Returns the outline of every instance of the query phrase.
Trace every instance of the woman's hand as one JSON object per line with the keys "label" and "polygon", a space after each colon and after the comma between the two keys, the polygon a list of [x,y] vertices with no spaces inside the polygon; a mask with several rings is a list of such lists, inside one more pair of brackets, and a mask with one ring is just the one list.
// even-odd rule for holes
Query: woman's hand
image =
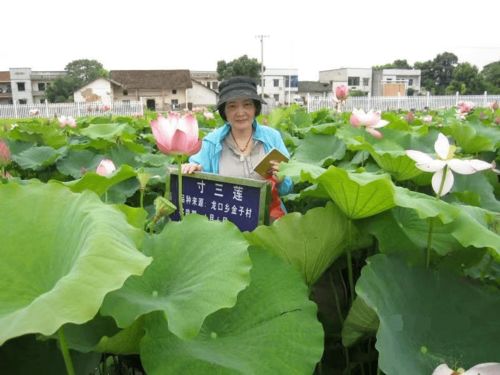
{"label": "woman's hand", "polygon": [[185,174],[191,174],[195,172],[199,172],[203,170],[202,169],[201,165],[192,163],[182,164],[182,173]]}
{"label": "woman's hand", "polygon": [[268,171],[268,173],[272,176],[277,179],[278,182],[281,182],[283,179],[283,177],[278,177],[280,162],[275,160],[272,160],[270,161],[271,167]]}

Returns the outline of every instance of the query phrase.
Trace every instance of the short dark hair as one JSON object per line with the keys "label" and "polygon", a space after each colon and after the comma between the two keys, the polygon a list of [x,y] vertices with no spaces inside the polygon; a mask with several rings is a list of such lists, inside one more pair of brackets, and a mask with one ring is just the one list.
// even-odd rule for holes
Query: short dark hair
{"label": "short dark hair", "polygon": [[[256,117],[261,113],[262,107],[262,103],[259,101],[252,99],[253,102],[256,109],[255,113],[255,117]],[[219,113],[221,117],[224,121],[228,121],[227,120],[225,112],[225,107],[227,103],[226,101],[224,104],[219,107]]]}

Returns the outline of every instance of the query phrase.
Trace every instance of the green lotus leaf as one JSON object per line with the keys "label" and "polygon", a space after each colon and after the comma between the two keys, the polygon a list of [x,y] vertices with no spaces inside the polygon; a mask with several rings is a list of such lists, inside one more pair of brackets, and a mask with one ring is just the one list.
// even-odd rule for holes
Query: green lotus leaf
{"label": "green lotus leaf", "polygon": [[[62,354],[55,340],[38,340],[35,335],[27,335],[10,340],[0,347],[0,353],[1,373],[7,375],[26,375],[30,374],[45,375],[66,375],[67,373]],[[83,353],[76,351],[69,351],[75,371],[77,375],[82,375],[93,374],[101,359],[101,353]]]}
{"label": "green lotus leaf", "polygon": [[192,375],[219,374],[312,374],[323,353],[323,329],[316,317],[316,305],[308,299],[308,289],[297,272],[277,258],[262,249],[254,249],[249,252],[252,258],[251,285],[239,294],[236,306],[230,309],[223,309],[209,316],[205,321],[199,335],[191,340],[183,340],[172,334],[167,323],[162,314],[154,313],[146,319],[146,334],[141,343],[141,360],[148,374],[188,374]]}
{"label": "green lotus leaf", "polygon": [[101,202],[96,195],[90,192],[76,194],[57,183],[44,184],[33,182],[22,186],[13,183],[0,185],[0,236],[2,243],[0,250],[0,320],[0,344],[11,338],[29,333],[54,334],[63,324],[70,323],[80,324],[90,320],[98,311],[106,294],[121,287],[129,275],[140,275],[151,260],[138,251],[136,247],[143,234],[129,225],[121,212]]}
{"label": "green lotus leaf", "polygon": [[465,200],[464,197],[465,192],[474,194],[476,197],[477,205],[485,209],[500,212],[500,202],[495,198],[494,187],[492,184],[498,184],[497,176],[492,172],[490,172],[493,178],[488,178],[487,173],[478,173],[471,176],[455,174],[454,181],[453,195],[456,195]]}
{"label": "green lotus leaf", "polygon": [[86,190],[90,190],[94,192],[99,196],[104,194],[107,190],[121,182],[136,176],[136,171],[131,166],[125,165],[121,165],[110,177],[101,176],[94,172],[87,172],[81,179],[61,183],[70,188],[74,192],[81,192]]}
{"label": "green lotus leaf", "polygon": [[469,368],[476,364],[497,361],[500,350],[498,335],[500,331],[500,321],[497,316],[500,309],[499,289],[491,289],[466,279],[444,272],[439,272],[419,267],[409,267],[399,259],[380,254],[369,258],[356,285],[356,292],[377,314],[380,321],[376,346],[379,353],[379,367],[386,375],[413,375],[430,374],[440,363],[447,363],[456,368]]}
{"label": "green lotus leaf", "polygon": [[342,210],[350,219],[358,219],[374,215],[389,209],[395,206],[394,199],[394,187],[388,175],[378,175],[366,172],[362,173],[356,173],[350,172],[330,165],[329,169],[317,178],[317,182],[322,185],[328,192],[331,198]]}
{"label": "green lotus leaf", "polygon": [[246,238],[251,244],[264,248],[295,267],[299,271],[307,285],[312,286],[323,273],[345,250],[348,220],[344,214],[330,202],[325,208],[319,207],[308,210],[304,216],[299,213],[291,213],[284,216],[270,226],[259,226],[252,232],[246,233]]}
{"label": "green lotus leaf", "polygon": [[374,336],[379,326],[379,320],[375,311],[366,304],[363,299],[356,297],[344,322],[341,333],[342,337],[342,344],[346,347],[350,347],[363,338],[367,336]]}
{"label": "green lotus leaf", "polygon": [[99,163],[103,157],[89,150],[70,149],[65,157],[61,159],[57,162],[57,169],[65,175],[71,176],[76,179],[81,178],[86,172],[90,170],[94,171]]}
{"label": "green lotus leaf", "polygon": [[344,158],[346,150],[344,142],[334,135],[318,135],[310,133],[307,133],[304,139],[300,140],[299,146],[294,154],[294,159],[295,159],[301,162],[319,165],[321,166],[326,159],[340,160]]}
{"label": "green lotus leaf", "polygon": [[132,325],[120,331],[112,336],[103,336],[93,350],[98,352],[120,354],[139,354],[140,350],[140,342],[145,333],[144,328],[144,316],[139,317]]}
{"label": "green lotus leaf", "polygon": [[222,308],[235,306],[237,294],[249,284],[250,259],[247,250],[248,244],[241,233],[233,223],[209,221],[205,216],[188,214],[182,222],[171,222],[167,224],[161,234],[154,236],[144,243],[143,251],[155,259],[141,277],[132,277],[128,279],[123,288],[107,295],[101,310],[101,314],[113,316],[120,327],[127,327],[141,315],[158,310],[163,312],[168,318],[170,330],[179,337],[186,338],[196,336],[205,318],[210,314]]}
{"label": "green lotus leaf", "polygon": [[395,187],[395,201],[397,206],[409,208],[416,210],[420,218],[439,217],[442,223],[446,224],[452,222],[459,214],[460,210],[444,201],[428,195],[399,187]]}
{"label": "green lotus leaf", "polygon": [[[430,223],[428,219],[424,219],[420,218],[415,210],[397,207],[388,214],[393,216],[393,221],[390,225],[391,219],[383,220],[373,225],[374,233],[380,241],[384,241],[384,237],[388,242],[383,246],[395,249],[399,249],[403,247],[408,250],[406,243],[409,240],[412,244],[410,248],[416,247],[422,255],[427,246],[428,236]],[[439,220],[435,220],[433,224],[432,235],[432,249],[442,256],[453,251],[463,250],[463,247],[452,234],[453,230],[452,224],[442,224]],[[388,226],[387,225],[392,229],[386,234]],[[401,231],[402,237],[397,234]]]}
{"label": "green lotus leaf", "polygon": [[81,134],[93,140],[97,140],[102,139],[110,142],[114,142],[118,137],[126,137],[135,134],[135,129],[127,124],[107,123],[102,124],[92,124],[85,128],[81,130]]}
{"label": "green lotus leaf", "polygon": [[38,147],[34,146],[28,149],[27,149],[16,155],[12,155],[12,159],[22,168],[25,169],[40,170],[55,163],[58,159],[62,157],[66,151],[65,147],[57,150],[51,147],[47,146],[40,146]]}
{"label": "green lotus leaf", "polygon": [[[489,132],[484,126],[482,131],[480,127],[474,126],[470,123],[461,123],[451,126],[449,130],[451,135],[463,152],[470,154],[474,154],[485,151],[495,151],[495,144],[499,142],[500,138],[497,130],[491,129]],[[484,135],[480,133],[484,131]]]}
{"label": "green lotus leaf", "polygon": [[292,179],[294,183],[303,182],[312,182],[320,175],[325,172],[325,169],[317,165],[300,162],[292,159],[289,162],[280,164],[280,174],[288,176]]}
{"label": "green lotus leaf", "polygon": [[383,153],[379,154],[375,152],[372,152],[371,155],[378,165],[387,172],[391,174],[397,181],[403,181],[411,179],[421,174],[423,172],[415,167],[415,161],[414,161],[404,154],[392,153]]}

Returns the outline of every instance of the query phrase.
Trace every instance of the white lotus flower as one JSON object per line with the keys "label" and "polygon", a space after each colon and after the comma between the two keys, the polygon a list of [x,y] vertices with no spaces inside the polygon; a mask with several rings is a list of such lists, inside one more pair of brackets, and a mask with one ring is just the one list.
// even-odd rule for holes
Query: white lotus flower
{"label": "white lotus flower", "polygon": [[500,375],[500,363],[482,363],[484,364],[479,364],[475,366],[464,372],[462,368],[455,371],[451,369],[445,364],[440,365],[433,371],[432,375]]}
{"label": "white lotus flower", "polygon": [[450,145],[448,139],[440,132],[434,146],[438,159],[434,159],[428,155],[422,152],[414,150],[407,150],[406,155],[416,162],[416,167],[421,170],[427,172],[434,172],[432,179],[432,186],[434,191],[439,196],[443,196],[451,190],[454,182],[454,177],[452,171],[464,175],[472,174],[484,170],[494,168],[493,164],[478,159],[466,160],[462,160],[454,158],[455,146]]}

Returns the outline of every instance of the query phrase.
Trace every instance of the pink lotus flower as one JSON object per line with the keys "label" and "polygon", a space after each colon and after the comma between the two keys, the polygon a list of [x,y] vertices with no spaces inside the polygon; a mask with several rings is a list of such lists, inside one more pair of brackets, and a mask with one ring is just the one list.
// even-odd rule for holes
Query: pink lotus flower
{"label": "pink lotus flower", "polygon": [[116,167],[111,159],[102,159],[96,170],[96,174],[106,177],[110,176],[116,169]]}
{"label": "pink lotus flower", "polygon": [[462,369],[458,369],[455,371],[450,368],[445,364],[440,365],[433,371],[432,375],[496,375],[500,374],[500,363],[485,363],[481,364],[478,364],[466,371]]}
{"label": "pink lotus flower", "polygon": [[353,126],[358,128],[364,126],[366,131],[376,138],[380,139],[383,137],[382,133],[375,129],[385,127],[389,122],[381,119],[381,112],[379,111],[373,112],[375,111],[371,110],[367,113],[361,110],[354,109],[352,113],[350,118],[350,122]]}
{"label": "pink lotus flower", "polygon": [[29,111],[29,115],[31,116],[35,116],[39,115],[39,110],[37,109],[32,109]]}
{"label": "pink lotus flower", "polygon": [[61,116],[58,118],[60,125],[60,127],[63,128],[66,126],[68,126],[72,128],[76,128],[76,120],[71,116]]}
{"label": "pink lotus flower", "polygon": [[458,103],[457,108],[457,117],[461,119],[465,119],[466,115],[472,111],[472,110],[475,106],[473,102],[466,102],[462,101]]}
{"label": "pink lotus flower", "polygon": [[413,122],[415,118],[414,112],[411,111],[407,113],[405,117],[406,121],[409,123]]}
{"label": "pink lotus flower", "polygon": [[340,85],[335,88],[335,96],[337,100],[341,102],[345,101],[348,97],[349,93],[349,88],[345,85]]}
{"label": "pink lotus flower", "polygon": [[416,162],[416,167],[421,170],[427,172],[434,172],[432,179],[432,187],[435,193],[440,197],[446,195],[452,188],[454,181],[454,177],[452,171],[463,175],[467,175],[488,169],[493,169],[493,164],[478,159],[466,160],[462,160],[454,158],[455,146],[451,146],[447,138],[440,132],[434,146],[438,158],[434,159],[428,155],[422,152],[414,150],[407,150],[406,155]]}
{"label": "pink lotus flower", "polygon": [[494,111],[495,111],[499,108],[499,104],[497,100],[493,101],[495,102],[490,103],[489,107]]}
{"label": "pink lotus flower", "polygon": [[6,142],[2,140],[0,140],[0,168],[9,164],[11,160],[11,155],[10,150]]}
{"label": "pink lotus flower", "polygon": [[159,115],[157,120],[151,121],[152,131],[157,143],[158,148],[164,153],[180,155],[178,154],[191,155],[197,153],[201,147],[201,140],[199,140],[198,125],[196,118],[190,113],[182,116],[178,113],[170,112],[167,118]]}

